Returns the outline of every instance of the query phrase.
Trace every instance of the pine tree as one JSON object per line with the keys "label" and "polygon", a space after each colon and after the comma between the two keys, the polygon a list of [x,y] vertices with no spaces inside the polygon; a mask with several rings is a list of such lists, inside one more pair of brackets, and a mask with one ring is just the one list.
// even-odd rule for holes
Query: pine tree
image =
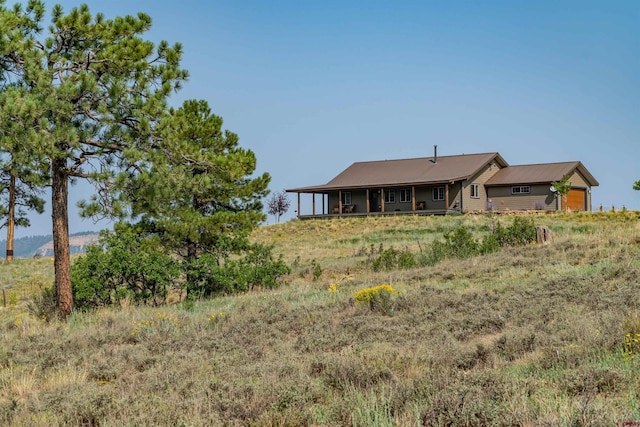
{"label": "pine tree", "polygon": [[188,263],[204,253],[212,255],[220,262],[232,252],[242,251],[246,246],[248,234],[265,218],[260,199],[267,194],[270,176],[266,173],[252,178],[256,165],[256,157],[252,151],[241,148],[237,134],[222,129],[223,120],[212,113],[206,101],[188,100],[179,109],[173,110],[163,118],[158,127],[159,138],[153,148],[147,152],[147,163],[152,166],[136,176],[130,198],[135,201],[133,214],[142,218],[141,223],[154,233],[160,234],[169,247],[183,257]]}
{"label": "pine tree", "polygon": [[24,141],[26,150],[30,150],[37,158],[46,157],[50,160],[56,294],[61,316],[66,317],[72,312],[73,304],[70,271],[68,212],[69,182],[78,179],[86,179],[96,186],[98,196],[86,214],[102,213],[118,216],[126,212],[126,203],[118,191],[135,170],[141,153],[147,150],[156,122],[166,109],[166,99],[187,77],[187,72],[178,68],[182,50],[179,44],[172,46],[163,41],[157,47],[140,37],[151,27],[151,18],[143,13],[108,20],[101,14],[92,15],[86,5],[74,8],[65,16],[60,5],[54,6],[47,37],[43,40],[39,33],[45,11],[44,3],[39,0],[30,0],[26,8],[0,9],[0,67],[5,81],[9,79],[24,86],[28,98],[43,109],[32,117],[39,137],[33,141]]}
{"label": "pine tree", "polygon": [[48,165],[45,158],[32,155],[30,151],[24,148],[31,146],[27,141],[34,142],[38,137],[35,126],[31,119],[38,106],[29,101],[22,88],[15,85],[10,85],[0,92],[0,115],[3,119],[0,142],[0,217],[5,218],[0,224],[0,228],[7,226],[7,237],[6,260],[11,261],[14,257],[14,232],[16,226],[28,227],[30,223],[26,213],[31,210],[40,213],[44,212],[44,200],[40,197],[43,192],[42,187],[48,183]]}

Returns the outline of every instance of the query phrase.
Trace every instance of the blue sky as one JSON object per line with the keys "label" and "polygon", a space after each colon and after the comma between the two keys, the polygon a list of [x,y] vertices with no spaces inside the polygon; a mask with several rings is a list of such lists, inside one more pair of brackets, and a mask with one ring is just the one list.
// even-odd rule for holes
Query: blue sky
{"label": "blue sky", "polygon": [[[439,156],[498,151],[511,164],[581,160],[601,184],[593,189],[593,206],[640,209],[640,193],[631,189],[640,174],[640,3],[636,1],[347,1],[207,1],[112,0],[87,2],[93,12],[102,12],[108,17],[145,11],[153,18],[153,27],[146,37],[154,41],[182,42],[185,51],[183,67],[190,71],[190,81],[170,100],[174,106],[189,98],[206,99],[214,112],[224,118],[226,128],[238,134],[242,146],[256,152],[259,172],[269,172],[272,177],[271,190],[326,183],[353,162],[360,161],[429,156],[437,143]],[[19,230],[19,235],[50,233],[50,214],[33,217],[31,229]],[[71,232],[100,228],[104,224],[71,219]],[[90,195],[90,188],[81,185],[71,188],[73,201]],[[65,11],[81,3],[62,0]]]}

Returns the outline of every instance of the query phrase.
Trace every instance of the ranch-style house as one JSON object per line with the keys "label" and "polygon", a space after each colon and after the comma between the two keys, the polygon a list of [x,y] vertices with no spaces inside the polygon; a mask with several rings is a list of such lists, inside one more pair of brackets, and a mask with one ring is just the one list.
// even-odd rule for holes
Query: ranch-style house
{"label": "ranch-style house", "polygon": [[[297,214],[300,219],[350,215],[421,214],[425,215],[491,211],[522,210],[560,210],[591,211],[591,188],[600,184],[580,161],[510,166],[499,153],[468,154],[437,157],[437,148],[433,157],[363,162],[354,163],[326,184],[314,186],[286,189],[291,193],[297,193]],[[564,176],[568,176],[571,189],[566,198],[566,206],[562,207],[562,202],[551,182],[562,180]],[[301,214],[301,194],[311,195],[311,214]]]}

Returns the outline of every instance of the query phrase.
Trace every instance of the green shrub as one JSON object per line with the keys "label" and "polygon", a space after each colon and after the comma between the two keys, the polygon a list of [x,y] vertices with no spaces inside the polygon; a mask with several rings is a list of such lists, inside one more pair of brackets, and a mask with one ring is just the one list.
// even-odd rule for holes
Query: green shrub
{"label": "green shrub", "polygon": [[463,227],[460,227],[444,234],[447,250],[449,255],[456,258],[462,258],[462,259],[477,255],[479,252],[479,245],[473,237],[472,233]]}
{"label": "green shrub", "polygon": [[114,304],[126,297],[137,303],[143,303],[156,305],[165,301],[169,291],[179,274],[179,268],[175,259],[163,251],[154,239],[140,236],[127,226],[117,226],[114,232],[104,231],[98,244],[89,246],[85,255],[78,258],[72,267],[71,274],[75,306],[79,308],[92,308]]}
{"label": "green shrub", "polygon": [[381,312],[388,315],[393,309],[393,295],[398,292],[390,285],[384,284],[376,287],[366,288],[355,293],[354,298],[356,304],[364,305],[368,305],[371,310]]}
{"label": "green shrub", "polygon": [[496,222],[490,234],[485,237],[482,243],[478,243],[473,237],[472,233],[462,226],[444,234],[444,241],[434,241],[423,255],[419,259],[421,265],[430,266],[434,265],[446,258],[467,258],[478,255],[498,252],[503,246],[512,246],[525,245],[536,240],[536,230],[532,219],[525,217],[515,217],[513,223],[505,228],[500,222]]}
{"label": "green shrub", "polygon": [[394,248],[389,248],[381,252],[379,256],[374,259],[372,263],[372,267],[374,271],[387,270],[391,270],[397,268],[404,269],[416,266],[416,260],[413,254],[407,250],[398,250]]}
{"label": "green shrub", "polygon": [[498,221],[496,224],[492,233],[493,236],[497,241],[500,247],[526,245],[533,241],[536,241],[536,232],[534,223],[532,218],[521,216],[516,216],[511,225],[505,228]]}
{"label": "green shrub", "polygon": [[421,265],[428,266],[434,265],[446,258],[468,258],[482,253],[481,246],[473,237],[472,233],[462,226],[444,234],[444,241],[436,240],[428,247],[424,254],[420,256],[419,261]]}
{"label": "green shrub", "polygon": [[314,259],[311,262],[312,272],[313,276],[313,280],[314,282],[320,279],[321,275],[322,277],[323,270],[319,263]]}
{"label": "green shrub", "polygon": [[221,263],[219,259],[209,254],[204,254],[185,263],[184,267],[186,272],[188,298],[193,299],[214,295],[244,292],[258,287],[273,288],[279,286],[279,278],[291,272],[290,268],[285,264],[281,256],[276,260],[272,252],[273,247],[264,245],[251,245],[243,257]]}
{"label": "green shrub", "polygon": [[284,262],[282,255],[276,260],[272,252],[274,246],[260,245],[251,245],[243,258],[235,261],[231,264],[238,275],[238,280],[244,288],[251,290],[255,287],[274,288],[279,286],[279,279],[285,275],[290,274],[291,270]]}

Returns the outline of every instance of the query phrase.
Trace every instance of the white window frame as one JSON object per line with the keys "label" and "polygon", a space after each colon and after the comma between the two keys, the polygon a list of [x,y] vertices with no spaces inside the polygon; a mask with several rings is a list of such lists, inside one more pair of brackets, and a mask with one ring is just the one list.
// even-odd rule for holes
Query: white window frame
{"label": "white window frame", "polygon": [[445,199],[445,191],[444,186],[440,186],[438,187],[433,187],[432,190],[432,200],[435,201],[444,201]]}
{"label": "white window frame", "polygon": [[470,198],[477,199],[481,198],[480,197],[480,188],[479,184],[475,184],[475,183],[470,185]]}
{"label": "white window frame", "polygon": [[411,189],[401,189],[400,192],[400,202],[403,203],[410,203],[412,200],[412,193]]}
{"label": "white window frame", "polygon": [[384,200],[385,204],[395,204],[395,190],[388,190],[384,191]]}
{"label": "white window frame", "polygon": [[351,194],[351,192],[347,192],[349,191],[345,192],[342,192],[342,199],[343,197],[342,203],[343,205],[350,206],[352,201]]}
{"label": "white window frame", "polygon": [[521,185],[523,186],[515,186],[511,187],[511,194],[513,195],[530,194],[531,190],[530,186],[526,185]]}

